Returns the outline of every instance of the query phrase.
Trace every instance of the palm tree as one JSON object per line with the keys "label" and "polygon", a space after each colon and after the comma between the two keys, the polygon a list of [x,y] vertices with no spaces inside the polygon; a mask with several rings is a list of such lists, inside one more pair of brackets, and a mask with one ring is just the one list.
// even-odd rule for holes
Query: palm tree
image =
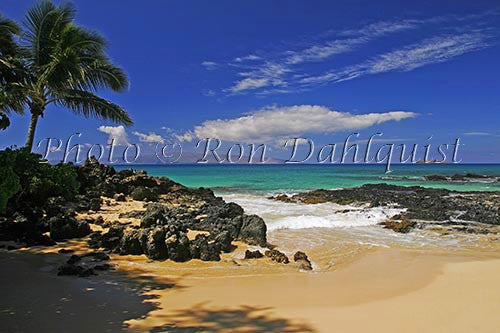
{"label": "palm tree", "polygon": [[128,86],[128,80],[123,70],[112,63],[105,52],[106,42],[101,35],[73,23],[75,10],[71,4],[54,5],[51,1],[46,0],[38,3],[28,10],[24,23],[25,31],[22,42],[27,80],[22,86],[25,98],[23,102],[27,105],[32,115],[27,137],[26,146],[31,151],[37,122],[44,113],[48,105],[53,104],[57,106],[66,108],[74,113],[87,117],[91,116],[109,120],[126,125],[131,125],[132,121],[126,111],[119,106],[96,95],[97,91],[102,88],[108,88],[114,91],[124,91]]}
{"label": "palm tree", "polygon": [[9,126],[10,123],[7,114],[13,111],[21,114],[23,110],[22,99],[22,93],[17,83],[22,82],[22,68],[21,61],[19,57],[19,53],[20,49],[15,40],[16,36],[19,36],[21,29],[14,21],[4,18],[0,12],[0,131]]}

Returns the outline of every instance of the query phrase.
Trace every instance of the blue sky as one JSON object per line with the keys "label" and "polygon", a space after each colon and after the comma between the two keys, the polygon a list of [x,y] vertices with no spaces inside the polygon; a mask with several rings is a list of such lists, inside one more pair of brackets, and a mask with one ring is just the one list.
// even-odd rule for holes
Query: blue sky
{"label": "blue sky", "polygon": [[[116,124],[77,117],[63,109],[49,108],[39,123],[35,142],[47,137],[65,138],[76,132],[82,133],[80,143],[106,143],[110,133],[128,142],[139,142],[148,147],[161,140],[178,139],[191,150],[197,139],[209,136],[218,137],[225,142],[266,143],[271,145],[276,156],[280,158],[279,144],[287,137],[301,136],[311,138],[318,144],[342,142],[350,133],[359,132],[362,139],[382,131],[384,142],[451,144],[459,137],[464,145],[461,154],[464,162],[500,162],[500,35],[500,4],[495,1],[269,1],[152,1],[87,0],[75,1],[78,23],[101,32],[109,42],[108,52],[114,61],[125,69],[131,80],[130,90],[120,94],[101,92],[104,96],[123,106],[133,118],[135,125],[129,128],[115,128]],[[0,134],[0,147],[24,143],[29,117],[13,116],[11,128]],[[20,21],[32,0],[2,0],[0,10],[6,16]]]}

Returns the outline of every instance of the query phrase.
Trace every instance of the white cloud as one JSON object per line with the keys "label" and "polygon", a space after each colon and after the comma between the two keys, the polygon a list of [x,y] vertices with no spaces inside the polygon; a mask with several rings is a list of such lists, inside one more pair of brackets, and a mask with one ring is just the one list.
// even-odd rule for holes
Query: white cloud
{"label": "white cloud", "polygon": [[233,60],[236,62],[253,61],[259,60],[262,58],[254,54],[249,54],[249,55],[241,57],[238,57]]}
{"label": "white cloud", "polygon": [[129,143],[127,135],[124,126],[120,125],[121,126],[102,126],[98,127],[98,130],[104,133],[108,134],[108,144],[110,144],[114,138],[114,144],[116,145],[120,145],[124,146],[129,145]]}
{"label": "white cloud", "polygon": [[328,72],[318,76],[313,76],[300,79],[299,83],[305,85],[311,85],[329,82],[340,82],[354,79],[362,76],[393,71],[410,71],[426,65],[444,62],[461,55],[484,48],[488,46],[486,40],[488,36],[482,33],[477,32],[457,35],[434,37],[391,52],[380,55],[362,63],[345,67],[337,71]]}
{"label": "white cloud", "polygon": [[245,90],[254,89],[266,86],[268,85],[269,79],[265,78],[246,78],[237,82],[236,82],[235,86],[230,89],[234,92],[239,92]]}
{"label": "white cloud", "polygon": [[321,44],[317,44],[297,52],[289,51],[290,56],[284,61],[288,64],[299,64],[304,62],[319,61],[326,59],[334,55],[350,52],[359,46],[367,43],[378,37],[417,27],[418,20],[404,20],[403,21],[389,22],[379,22],[368,25],[357,30],[347,30],[338,34],[342,36],[353,36],[354,38],[337,39]]}
{"label": "white cloud", "polygon": [[[422,19],[417,18],[375,22],[358,28],[341,31],[328,31],[310,38],[313,42],[299,47],[267,52],[263,50],[236,58],[226,64],[239,70],[236,75],[243,78],[234,81],[231,86],[222,90],[231,94],[253,92],[260,95],[264,94],[291,93],[310,89],[316,85],[346,81],[366,75],[394,71],[410,71],[426,65],[444,62],[463,54],[488,47],[486,32],[494,33],[494,29],[488,28],[486,17],[498,14],[481,13],[474,15],[461,16],[453,15],[439,16]],[[392,51],[366,56],[356,63],[324,72],[318,72],[319,66],[307,64],[313,62],[325,64],[337,55],[354,53],[358,49],[378,39],[413,29],[423,29],[430,26],[438,33],[432,37],[407,46],[395,45]],[[455,31],[455,35],[451,35],[449,31]]]}
{"label": "white cloud", "polygon": [[211,61],[204,61],[200,64],[203,66],[204,66],[206,70],[215,70],[218,66],[219,65],[215,62]]}
{"label": "white cloud", "polygon": [[354,36],[359,35],[370,36],[374,37],[410,29],[417,28],[421,24],[429,21],[427,20],[406,19],[406,20],[395,21],[393,22],[385,21],[381,21],[369,24],[359,29],[347,30],[340,32],[339,35],[344,36]]}
{"label": "white cloud", "polygon": [[173,136],[174,137],[179,141],[182,142],[191,142],[194,138],[193,133],[190,131],[189,131],[182,134],[180,134],[174,133]]}
{"label": "white cloud", "polygon": [[[345,30],[338,35],[351,36],[355,36],[352,38],[343,38],[315,44],[299,50],[288,50],[283,52],[283,55],[276,60],[266,61],[259,67],[249,72],[243,72],[237,73],[241,76],[247,76],[247,78],[237,81],[233,86],[226,90],[235,93],[240,93],[249,90],[253,90],[265,87],[269,87],[284,86],[288,85],[284,77],[287,73],[296,71],[292,67],[305,62],[312,62],[323,61],[335,55],[351,52],[358,46],[365,44],[378,37],[391,33],[412,28],[416,26],[416,21],[405,20],[394,22],[380,22],[368,25],[358,30]],[[246,60],[260,60],[260,58],[252,54],[245,57],[236,58],[235,61],[240,63]],[[282,89],[267,90],[270,92],[286,92]]]}
{"label": "white cloud", "polygon": [[138,137],[139,137],[139,141],[149,143],[162,143],[165,141],[163,137],[153,132],[149,132],[148,134],[142,133],[136,131],[132,133]]}
{"label": "white cloud", "polygon": [[393,120],[398,121],[403,119],[415,117],[416,113],[401,111],[395,111],[382,113],[354,114],[332,110],[324,106],[310,105],[299,105],[284,107],[267,107],[247,115],[232,119],[216,120],[210,120],[194,127],[194,129],[176,137],[180,141],[190,141],[194,138],[217,138],[224,141],[255,143],[275,143],[287,138],[299,137],[306,134],[325,133],[363,129],[373,125]]}
{"label": "white cloud", "polygon": [[462,134],[465,134],[463,135],[470,136],[490,136],[493,134],[486,132],[467,132]]}
{"label": "white cloud", "polygon": [[282,65],[277,64],[273,63],[267,63],[255,71],[245,72],[239,73],[240,76],[244,76],[245,78],[236,82],[232,87],[227,90],[233,93],[238,93],[246,90],[250,90],[257,89],[262,87],[271,86],[286,86],[286,84],[282,78],[289,70],[288,68]]}

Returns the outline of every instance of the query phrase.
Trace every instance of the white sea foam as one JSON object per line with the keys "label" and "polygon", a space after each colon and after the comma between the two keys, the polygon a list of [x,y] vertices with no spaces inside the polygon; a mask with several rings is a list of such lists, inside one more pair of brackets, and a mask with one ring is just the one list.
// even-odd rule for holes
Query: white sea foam
{"label": "white sea foam", "polygon": [[404,209],[399,208],[377,207],[372,208],[346,205],[340,205],[332,203],[310,204],[285,203],[269,199],[263,196],[247,194],[229,194],[224,196],[224,200],[235,202],[242,206],[247,214],[257,214],[265,220],[269,231],[281,229],[331,228],[341,228],[358,227],[374,225],[386,220],[404,211]]}

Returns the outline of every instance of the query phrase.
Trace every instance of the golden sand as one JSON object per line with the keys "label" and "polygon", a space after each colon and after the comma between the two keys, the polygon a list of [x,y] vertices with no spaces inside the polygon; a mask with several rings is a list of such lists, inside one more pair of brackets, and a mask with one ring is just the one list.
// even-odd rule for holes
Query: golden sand
{"label": "golden sand", "polygon": [[[203,262],[195,259],[185,263],[150,260],[144,256],[112,256],[110,262],[116,270],[86,279],[56,276],[57,268],[68,257],[55,253],[61,248],[73,249],[77,254],[89,251],[84,240],[64,242],[55,247],[0,251],[2,297],[1,322],[10,331],[59,331],[65,327],[72,327],[74,331],[115,331],[124,327],[134,332],[282,332],[496,332],[500,326],[500,255],[498,238],[488,235],[450,235],[416,234],[417,239],[448,238],[460,241],[459,246],[438,246],[431,242],[424,246],[390,241],[383,246],[360,240],[343,231],[320,231],[316,236],[321,238],[320,245],[310,246],[304,231],[287,231],[272,232],[269,239],[290,255],[297,245],[308,254],[315,268],[312,272],[301,272],[293,262],[287,265],[274,263],[268,258],[244,260],[244,252],[249,246],[235,241],[236,251],[223,255],[221,262]],[[105,221],[115,221],[122,212],[142,209],[142,203],[132,202],[114,204],[91,216],[102,215]],[[190,239],[198,232],[189,232]],[[134,219],[119,219],[136,223]]]}
{"label": "golden sand", "polygon": [[[500,326],[500,318],[497,314],[500,309],[500,288],[497,282],[500,277],[500,259],[485,259],[482,254],[459,257],[409,251],[384,249],[372,252],[353,264],[338,270],[323,273],[305,272],[288,272],[268,274],[262,272],[251,275],[235,275],[230,271],[216,276],[184,275],[176,277],[182,287],[161,291],[151,291],[158,308],[148,314],[146,318],[126,321],[134,331],[147,331],[153,328],[163,327],[168,329],[195,328],[219,332],[253,332],[257,331],[304,332],[309,331],[330,332],[334,331],[345,332],[406,332],[429,331],[452,332],[496,332]],[[163,276],[161,268],[154,273]]]}

